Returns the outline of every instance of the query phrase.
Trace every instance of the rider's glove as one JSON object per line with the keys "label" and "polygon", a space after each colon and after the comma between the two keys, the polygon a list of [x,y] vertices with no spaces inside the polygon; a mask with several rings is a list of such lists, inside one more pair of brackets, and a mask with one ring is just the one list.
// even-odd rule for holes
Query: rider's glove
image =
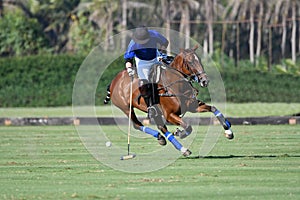
{"label": "rider's glove", "polygon": [[135,73],[132,67],[128,67],[127,70],[129,76],[132,77],[133,77]]}

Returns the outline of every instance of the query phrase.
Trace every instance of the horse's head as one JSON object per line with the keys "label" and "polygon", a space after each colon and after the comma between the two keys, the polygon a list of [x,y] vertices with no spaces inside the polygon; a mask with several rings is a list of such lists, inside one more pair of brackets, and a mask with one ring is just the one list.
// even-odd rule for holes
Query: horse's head
{"label": "horse's head", "polygon": [[195,51],[198,47],[198,46],[193,47],[195,48],[188,49],[184,49],[186,50],[181,49],[179,54],[176,56],[172,65],[174,67],[179,71],[183,73],[185,76],[190,77],[200,84],[202,88],[203,87],[207,87],[209,82],[208,78],[200,59],[196,54]]}

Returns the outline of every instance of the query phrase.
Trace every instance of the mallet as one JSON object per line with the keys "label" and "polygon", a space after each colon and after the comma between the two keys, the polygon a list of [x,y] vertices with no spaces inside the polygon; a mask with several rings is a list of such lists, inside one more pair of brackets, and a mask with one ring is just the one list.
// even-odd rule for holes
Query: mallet
{"label": "mallet", "polygon": [[122,160],[126,160],[134,158],[136,155],[134,154],[131,154],[122,156],[121,157],[120,159]]}
{"label": "mallet", "polygon": [[120,157],[121,160],[126,160],[134,158],[137,155],[133,154],[130,154],[130,137],[131,125],[131,121],[132,105],[132,95],[133,91],[132,93],[133,87],[132,89],[133,85],[133,76],[129,78],[131,78],[130,89],[130,99],[129,106],[128,127],[128,131],[127,138],[128,146],[127,151],[128,149],[128,154]]}

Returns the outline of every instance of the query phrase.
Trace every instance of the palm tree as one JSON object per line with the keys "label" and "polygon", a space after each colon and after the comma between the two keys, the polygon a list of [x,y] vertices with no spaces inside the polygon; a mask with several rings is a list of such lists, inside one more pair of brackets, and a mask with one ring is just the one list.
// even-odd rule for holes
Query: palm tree
{"label": "palm tree", "polygon": [[212,55],[214,50],[213,47],[213,43],[214,39],[213,24],[214,16],[213,18],[214,9],[213,4],[214,6],[214,0],[205,0],[206,17],[207,25],[208,44],[209,49],[208,50],[209,55]]}
{"label": "palm tree", "polygon": [[[223,21],[236,22],[231,27],[231,38],[230,40],[232,44],[234,40],[233,37],[235,37],[236,48],[235,53],[236,51],[235,60],[237,67],[238,61],[240,57],[239,52],[240,36],[239,38],[240,30],[240,24],[241,26],[240,20],[244,20],[246,16],[245,4],[243,1],[239,0],[230,0],[227,5],[223,13],[222,17]],[[223,41],[225,40],[225,36],[227,28],[227,24],[226,24],[224,25],[223,26]],[[228,54],[233,54],[230,52],[234,52],[233,48],[235,47],[231,46],[229,51],[230,53]],[[224,43],[223,45],[222,43],[223,47],[224,49]]]}
{"label": "palm tree", "polygon": [[287,17],[289,9],[290,0],[286,0],[285,2],[282,2],[282,13],[281,11],[282,15],[282,34],[281,51],[282,57],[285,58],[285,49],[286,45],[287,29]]}
{"label": "palm tree", "polygon": [[[255,0],[251,1],[248,1],[248,5],[246,6],[250,9],[249,13],[250,11],[250,31],[249,42],[249,46],[250,62],[253,63],[254,63],[254,31],[255,27],[254,20],[254,14],[255,6],[257,5],[255,5],[257,1]],[[247,9],[246,7],[245,10]]]}
{"label": "palm tree", "polygon": [[[89,2],[82,2],[77,6],[78,7],[72,11],[75,13],[82,12],[86,12],[88,16],[90,23],[94,24],[95,28],[95,32],[98,32],[98,36],[100,40],[104,40],[104,43],[103,48],[106,50],[114,48],[114,41],[110,38],[113,34],[114,27],[114,23],[116,19],[116,16],[118,12],[120,7],[127,3],[126,1],[121,2],[121,6],[119,6],[119,2],[117,1],[104,1],[92,0]],[[125,30],[126,29],[127,21],[126,22],[127,17],[127,15],[126,17],[127,12],[124,12],[122,17],[120,21],[121,26],[119,31]],[[125,7],[122,8],[121,12],[123,12],[123,8],[127,10],[126,4]],[[121,21],[124,20],[126,21]]]}
{"label": "palm tree", "polygon": [[296,1],[293,1],[292,4],[292,30],[291,43],[292,59],[293,62],[296,63],[296,28],[297,24],[296,19],[296,5],[297,7]]}
{"label": "palm tree", "polygon": [[[122,18],[121,27],[122,31],[126,31],[127,27],[127,0],[121,0],[122,10]],[[123,34],[122,36],[121,47],[123,49],[127,48],[126,47],[126,35]]]}
{"label": "palm tree", "polygon": [[[273,15],[271,15],[270,19],[270,23],[273,24],[277,24],[281,23],[281,27],[275,29],[277,34],[281,34],[281,55],[284,59],[286,56],[286,50],[287,35],[291,34],[290,44],[291,42],[291,48],[290,50],[293,62],[296,62],[296,51],[297,25],[296,18],[300,16],[300,4],[298,0],[279,0],[273,2]],[[299,41],[299,46],[300,44],[300,39]],[[299,29],[300,31],[300,26]]]}
{"label": "palm tree", "polygon": [[3,0],[3,2],[10,5],[15,6],[22,10],[26,16],[30,18],[34,18],[40,23],[43,28],[45,33],[51,42],[51,45],[56,53],[58,53],[64,50],[68,39],[67,35],[70,27],[69,18],[71,11],[79,4],[79,0],[54,1],[50,4],[46,2],[42,1],[34,0]]}
{"label": "palm tree", "polygon": [[184,33],[185,33],[185,48],[189,48],[190,46],[190,41],[189,43],[190,35],[190,25],[189,20],[190,22],[189,4],[188,4],[189,2],[185,0],[186,1],[182,1],[181,6],[182,6],[182,10],[180,26],[179,32]]}
{"label": "palm tree", "polygon": [[[249,58],[251,62],[255,64],[255,56],[260,57],[263,40],[263,36],[262,34],[268,23],[268,19],[274,16],[272,14],[273,1],[263,0],[230,0],[225,10],[223,19],[230,21],[240,21],[242,31],[248,30],[250,36],[241,38],[242,42],[237,41],[235,42],[243,44],[247,38],[248,44]],[[241,56],[237,55],[237,59]],[[256,54],[255,51],[255,45],[256,47]],[[238,34],[236,37],[238,38]],[[256,39],[256,44],[255,42]]]}
{"label": "palm tree", "polygon": [[262,37],[263,25],[264,9],[264,2],[262,1],[260,1],[258,6],[259,8],[258,20],[257,33],[257,41],[256,52],[256,56],[257,58],[260,57],[261,51]]}
{"label": "palm tree", "polygon": [[[164,26],[166,29],[166,36],[169,41],[170,41],[171,38],[170,37],[171,22],[170,21],[170,0],[163,0],[161,1],[162,13],[162,18],[165,19],[164,22]],[[171,50],[171,44],[167,47],[167,51],[170,52]]]}
{"label": "palm tree", "polygon": [[170,17],[170,20],[174,19],[179,16],[180,16],[179,32],[185,34],[185,38],[184,45],[185,43],[185,48],[189,48],[190,45],[191,27],[190,21],[193,10],[194,11],[199,7],[199,3],[197,1],[193,0],[183,0],[181,1],[170,1],[170,10],[169,8],[170,13],[168,17]]}

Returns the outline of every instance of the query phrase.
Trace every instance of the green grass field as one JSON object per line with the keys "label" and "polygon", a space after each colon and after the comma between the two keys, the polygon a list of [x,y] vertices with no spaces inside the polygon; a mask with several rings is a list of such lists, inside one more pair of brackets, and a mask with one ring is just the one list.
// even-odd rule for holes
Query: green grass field
{"label": "green grass field", "polygon": [[[279,116],[290,115],[300,113],[300,103],[262,103],[259,102],[255,103],[225,103],[226,109],[221,111],[227,116],[232,117],[240,117],[271,116]],[[37,107],[39,108],[0,108],[0,117],[62,117],[69,117],[73,115],[72,111],[72,107],[49,107],[43,108]],[[99,106],[95,107],[95,111],[98,117],[105,116],[112,116],[112,109],[116,111],[116,113],[121,113],[118,109],[109,105],[104,106]],[[82,107],[81,116],[89,116],[89,113],[85,112],[85,108]],[[201,116],[210,115],[210,113],[202,113]],[[137,111],[138,114],[141,113]]]}
{"label": "green grass field", "polygon": [[[230,142],[225,137],[220,137],[215,147],[206,158],[197,158],[197,153],[201,144],[201,137],[196,137],[190,149],[194,152],[189,159],[181,157],[173,163],[163,169],[151,172],[134,174],[117,171],[100,163],[89,154],[81,142],[74,126],[52,126],[10,127],[4,126],[0,127],[0,199],[152,199],[284,199],[300,199],[300,125],[283,125],[267,126],[233,126],[237,138]],[[152,146],[160,148],[152,138],[141,139],[132,137],[132,150],[136,152],[138,159],[140,149],[145,151]],[[115,137],[118,143],[126,148],[126,137]],[[116,126],[104,126],[106,130],[120,134]],[[132,162],[132,160],[124,161],[116,160],[116,162]],[[200,130],[207,128],[201,125]],[[158,157],[153,163],[160,161]]]}

